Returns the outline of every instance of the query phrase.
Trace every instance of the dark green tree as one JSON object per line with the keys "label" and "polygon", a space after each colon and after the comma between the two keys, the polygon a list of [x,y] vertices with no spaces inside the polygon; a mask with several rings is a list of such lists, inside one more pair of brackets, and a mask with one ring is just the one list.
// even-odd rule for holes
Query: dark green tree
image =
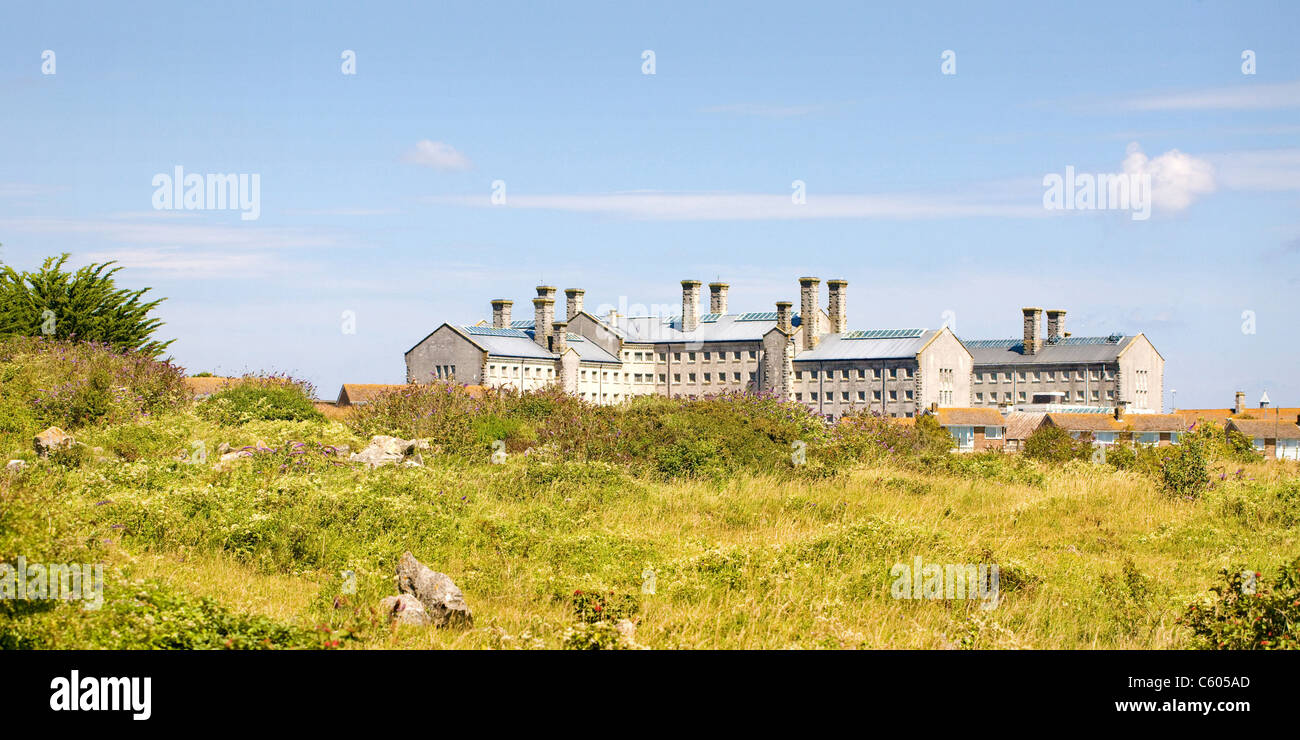
{"label": "dark green tree", "polygon": [[40,270],[33,272],[20,272],[9,266],[0,267],[0,335],[47,336],[52,338],[106,343],[120,351],[138,351],[153,357],[160,355],[173,340],[162,342],[152,339],[154,332],[163,325],[162,320],[148,316],[164,299],[145,301],[141,299],[150,288],[134,290],[117,288],[113,277],[120,269],[113,261],[91,264],[70,273],[62,268],[71,255],[65,253],[60,256],[46,258]]}

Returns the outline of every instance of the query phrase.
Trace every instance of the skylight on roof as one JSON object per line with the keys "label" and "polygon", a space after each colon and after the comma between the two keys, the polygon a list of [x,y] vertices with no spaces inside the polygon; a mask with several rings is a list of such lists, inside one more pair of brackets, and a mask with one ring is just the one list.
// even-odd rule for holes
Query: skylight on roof
{"label": "skylight on roof", "polygon": [[912,339],[919,338],[924,334],[925,329],[877,329],[875,330],[859,330],[849,332],[843,335],[843,339]]}

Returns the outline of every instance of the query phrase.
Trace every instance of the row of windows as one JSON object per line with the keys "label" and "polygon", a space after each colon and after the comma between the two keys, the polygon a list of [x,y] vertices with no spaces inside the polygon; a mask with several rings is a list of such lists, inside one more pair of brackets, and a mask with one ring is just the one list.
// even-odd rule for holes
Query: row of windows
{"label": "row of windows", "polygon": [[[848,403],[851,399],[851,391],[839,391],[839,400]],[[899,396],[899,391],[888,391],[888,401],[897,403]],[[876,403],[881,401],[881,390],[871,391],[871,400]],[[856,391],[856,402],[866,402],[866,391]],[[828,402],[833,402],[835,398],[835,392],[826,392],[823,399]],[[819,400],[819,394],[811,391],[808,395],[808,401],[815,402]],[[914,392],[909,390],[904,392],[904,400],[909,401],[914,400]],[[796,391],[795,396],[796,401],[804,401],[804,394]]]}
{"label": "row of windows", "polygon": [[[1021,383],[1028,382],[1033,383],[1042,381],[1047,383],[1060,382],[1069,382],[1071,378],[1071,371],[1022,371],[1015,373],[1016,381]],[[973,382],[977,384],[983,383],[1012,382],[1012,373],[1008,372],[973,373]],[[1107,369],[1100,372],[1096,370],[1088,370],[1088,379],[1093,381],[1113,379],[1113,373]],[[1073,373],[1073,380],[1081,382],[1085,380],[1085,371],[1076,369]]]}
{"label": "row of windows", "polygon": [[[736,382],[741,382],[742,372],[731,372],[730,382],[728,379],[728,374],[724,372],[718,373],[702,373],[703,383],[708,384],[715,381],[719,383]],[[686,373],[687,382],[692,383],[697,382],[697,373]],[[679,373],[673,373],[673,383],[681,383],[683,375]],[[756,379],[756,372],[749,372],[747,375],[748,382],[754,382]],[[659,374],[660,382],[663,382],[665,375]]]}
{"label": "row of windows", "polygon": [[[488,364],[488,377],[515,378],[521,377],[538,379],[554,377],[554,368],[550,367],[509,365],[502,365]],[[455,366],[444,366],[450,367],[453,375]]]}
{"label": "row of windows", "polygon": [[435,369],[434,373],[437,378],[442,379],[449,379],[454,377],[456,373],[455,370],[456,365],[438,365]]}
{"label": "row of windows", "polygon": [[[824,371],[824,380],[835,380],[837,372],[839,380],[848,380],[853,379],[862,380],[866,379],[869,371],[871,380],[879,380],[881,370],[878,368],[860,369],[828,369]],[[888,368],[884,370],[886,379],[896,379],[905,380],[910,377],[908,368],[904,367]],[[816,370],[795,370],[795,380],[804,380],[815,381],[822,378],[822,371]]]}
{"label": "row of windows", "polygon": [[[715,361],[720,362],[729,361],[740,361],[745,354],[749,360],[757,360],[757,351],[750,351],[746,352],[736,351],[729,352],[722,351],[686,352],[673,352],[673,362],[681,362],[684,353],[688,362],[708,362]],[[661,364],[667,362],[667,352],[662,352],[625,350],[623,354],[623,361],[634,362],[643,362],[656,361]]]}
{"label": "row of windows", "polygon": [[[975,392],[975,404],[985,403],[994,404],[999,403],[999,394],[995,392]],[[1075,390],[1073,401],[1082,402],[1087,400],[1084,390]],[[1101,401],[1101,395],[1099,390],[1093,389],[1090,394],[1091,401]],[[1112,388],[1105,391],[1106,401],[1113,401],[1115,397],[1115,392]],[[1001,401],[1008,403],[1012,401],[1012,392],[1003,392]],[[1016,394],[1019,402],[1023,403],[1027,401],[1027,392],[1021,391]],[[1062,401],[1070,401],[1068,394],[1064,397]]]}

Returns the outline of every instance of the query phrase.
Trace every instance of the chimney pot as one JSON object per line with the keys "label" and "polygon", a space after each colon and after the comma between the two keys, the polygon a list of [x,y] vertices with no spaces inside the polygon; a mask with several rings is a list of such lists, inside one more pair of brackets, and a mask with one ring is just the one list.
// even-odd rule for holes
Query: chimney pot
{"label": "chimney pot", "polygon": [[1023,330],[1023,352],[1027,355],[1036,355],[1041,347],[1039,333],[1043,309],[1035,307],[1027,307],[1022,309],[1024,325]]}
{"label": "chimney pot", "polygon": [[699,297],[701,282],[697,280],[682,280],[682,331],[687,332],[695,331],[698,327],[699,321]]}
{"label": "chimney pot", "polygon": [[491,301],[493,321],[493,327],[498,329],[509,328],[512,322],[511,313],[512,301],[507,299],[495,299]]}
{"label": "chimney pot", "polygon": [[566,321],[572,321],[579,312],[583,311],[583,301],[585,292],[583,289],[571,288],[565,290],[567,302]]}
{"label": "chimney pot", "polygon": [[728,296],[729,284],[720,282],[714,282],[709,284],[710,294],[710,313],[719,315],[728,313]]}
{"label": "chimney pot", "polygon": [[848,284],[846,280],[835,279],[827,281],[828,291],[828,313],[830,324],[829,333],[842,334],[847,331],[846,297]]}
{"label": "chimney pot", "polygon": [[550,349],[550,335],[554,318],[554,302],[552,298],[539,296],[533,299],[535,309],[534,328],[534,341],[544,348]]}
{"label": "chimney pot", "polygon": [[821,329],[819,303],[818,299],[820,283],[820,279],[815,277],[803,277],[798,280],[800,284],[801,310],[802,350],[808,350],[815,349],[820,340]]}
{"label": "chimney pot", "polygon": [[1069,334],[1064,331],[1066,310],[1055,309],[1046,311],[1047,323],[1047,335],[1046,339],[1047,343],[1055,343]]}
{"label": "chimney pot", "polygon": [[562,358],[568,347],[567,340],[567,322],[559,321],[553,321],[552,325],[550,350]]}
{"label": "chimney pot", "polygon": [[776,301],[777,324],[777,328],[781,329],[784,333],[788,335],[793,333],[792,317],[792,303],[788,301]]}

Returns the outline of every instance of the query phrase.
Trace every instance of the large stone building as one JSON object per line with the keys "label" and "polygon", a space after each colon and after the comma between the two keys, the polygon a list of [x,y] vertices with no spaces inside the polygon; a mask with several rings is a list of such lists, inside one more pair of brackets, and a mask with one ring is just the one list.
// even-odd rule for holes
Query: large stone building
{"label": "large stone building", "polygon": [[617,403],[641,394],[693,397],[728,392],[762,392],[794,400],[829,418],[860,411],[907,418],[930,406],[970,406],[972,355],[948,329],[881,329],[851,332],[847,327],[847,282],[829,280],[827,308],[820,307],[820,279],[800,278],[800,312],[794,313],[792,302],[777,301],[774,311],[730,313],[727,283],[711,283],[709,313],[700,314],[701,282],[682,280],[682,311],[678,317],[594,315],[583,309],[583,290],[567,289],[566,314],[562,320],[555,317],[555,287],[538,286],[533,320],[511,320],[511,300],[493,300],[493,322],[468,326],[442,325],[406,353],[408,383],[453,377],[460,383],[532,389],[554,384],[593,403]]}
{"label": "large stone building", "polygon": [[1076,407],[1080,410],[1109,411],[1120,405],[1137,412],[1162,411],[1164,360],[1144,334],[1074,337],[1064,329],[1065,310],[1048,310],[1045,336],[1042,332],[1043,309],[1023,308],[1023,339],[963,340],[975,359],[971,384],[972,405],[979,407],[1023,407],[1029,405]]}

